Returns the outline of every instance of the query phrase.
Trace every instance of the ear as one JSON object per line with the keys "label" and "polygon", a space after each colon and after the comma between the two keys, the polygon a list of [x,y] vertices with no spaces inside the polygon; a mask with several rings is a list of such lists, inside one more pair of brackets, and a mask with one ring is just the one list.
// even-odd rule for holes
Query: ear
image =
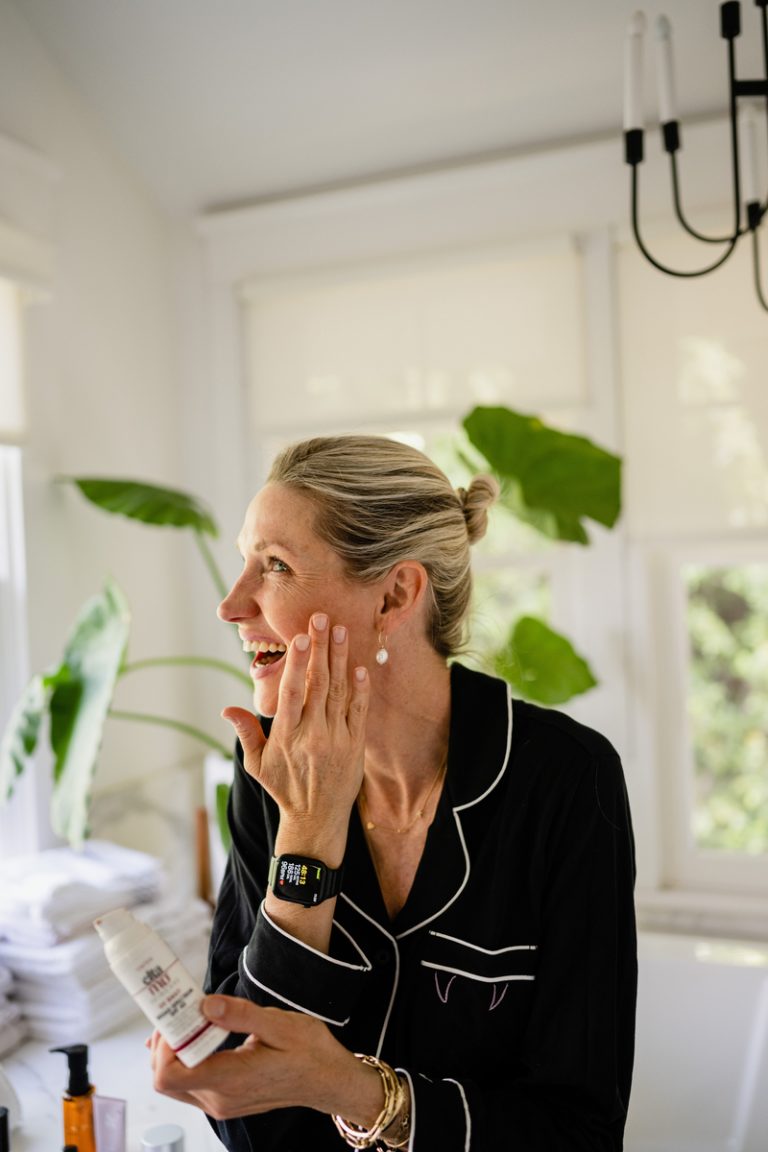
{"label": "ear", "polygon": [[382,597],[377,608],[376,628],[391,634],[403,623],[422,613],[427,596],[429,580],[426,570],[418,561],[404,560],[393,566],[386,579]]}

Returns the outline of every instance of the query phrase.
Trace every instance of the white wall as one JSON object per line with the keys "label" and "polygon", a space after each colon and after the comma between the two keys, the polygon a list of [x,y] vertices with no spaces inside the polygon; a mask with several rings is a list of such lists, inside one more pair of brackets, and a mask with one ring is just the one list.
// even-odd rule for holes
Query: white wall
{"label": "white wall", "polygon": [[[182,226],[171,224],[120,165],[94,119],[14,6],[0,0],[0,135],[21,144],[22,176],[42,192],[36,199],[11,181],[0,182],[0,220],[44,241],[53,259],[49,295],[28,310],[27,373],[28,434],[26,443],[25,500],[28,551],[30,668],[34,670],[53,664],[79,606],[110,572],[124,588],[134,612],[131,652],[134,658],[187,651],[190,613],[184,573],[196,561],[184,536],[106,516],[86,504],[73,489],[51,483],[56,474],[130,475],[182,487],[183,392],[179,370],[175,261],[187,240]],[[162,731],[114,722],[109,724],[97,779],[98,790],[109,790],[121,781],[157,776],[180,759],[198,755],[190,741]],[[119,706],[194,718],[184,696],[185,678],[152,673],[120,689]]]}

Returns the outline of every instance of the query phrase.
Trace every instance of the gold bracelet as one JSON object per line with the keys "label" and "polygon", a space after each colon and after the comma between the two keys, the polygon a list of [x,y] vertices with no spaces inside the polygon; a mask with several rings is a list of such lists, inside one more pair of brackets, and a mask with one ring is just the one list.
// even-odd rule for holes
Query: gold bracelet
{"label": "gold bracelet", "polygon": [[[387,1148],[392,1150],[403,1149],[408,1145],[410,1138],[411,1105],[409,1088],[403,1078],[398,1075],[402,1089],[401,1104],[400,1108],[393,1119],[391,1125],[382,1134],[382,1138]],[[394,1127],[394,1131],[389,1130]]]}
{"label": "gold bracelet", "polygon": [[369,1066],[374,1067],[381,1077],[384,1093],[384,1104],[382,1110],[373,1125],[367,1129],[347,1121],[339,1115],[332,1115],[334,1124],[349,1146],[356,1149],[371,1149],[381,1137],[383,1132],[392,1124],[403,1106],[405,1094],[401,1080],[390,1066],[376,1057],[355,1053],[356,1058]]}

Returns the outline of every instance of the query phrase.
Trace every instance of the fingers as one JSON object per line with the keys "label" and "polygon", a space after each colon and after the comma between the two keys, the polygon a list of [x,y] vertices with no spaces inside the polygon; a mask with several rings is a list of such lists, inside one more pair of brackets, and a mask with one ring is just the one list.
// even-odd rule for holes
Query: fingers
{"label": "fingers", "polygon": [[243,747],[245,768],[249,775],[258,778],[261,756],[266,740],[260,723],[256,716],[244,709],[237,707],[226,707],[220,715],[232,725]]}
{"label": "fingers", "polygon": [[284,726],[289,731],[295,730],[300,724],[305,698],[307,671],[310,655],[311,639],[309,635],[301,633],[293,637],[285,658],[285,664],[278,691],[279,706],[274,724]]}
{"label": "fingers", "polygon": [[351,698],[348,713],[348,725],[351,738],[356,743],[362,744],[364,740],[367,715],[370,698],[370,681],[366,668],[357,666],[354,671]]}
{"label": "fingers", "polygon": [[[317,612],[311,617],[309,630],[311,641],[311,647],[306,679],[306,695],[305,706],[307,714],[318,718],[325,715],[330,681],[329,664],[329,656],[330,632],[328,615],[322,612]],[[331,646],[335,651],[337,646],[334,642]]]}
{"label": "fingers", "polygon": [[151,1038],[151,1064],[153,1075],[153,1084],[156,1091],[185,1103],[199,1105],[196,1099],[189,1090],[189,1069],[182,1065],[166,1042],[156,1032]]}
{"label": "fingers", "polygon": [[354,720],[357,730],[365,716],[369,687],[364,669],[350,676],[350,639],[347,627],[339,622],[332,625],[326,612],[315,612],[309,621],[308,633],[295,636],[289,648],[279,689],[279,707],[272,733],[278,724],[285,734],[297,732],[303,721],[336,727],[339,723]]}
{"label": "fingers", "polygon": [[326,709],[330,723],[337,721],[346,714],[349,696],[348,673],[349,654],[348,631],[344,625],[337,624],[332,627],[330,635],[329,656],[329,677],[327,693]]}
{"label": "fingers", "polygon": [[266,1044],[279,1047],[278,1041],[281,1035],[280,1024],[281,1013],[276,1013],[243,998],[216,994],[204,997],[200,1006],[205,1017],[230,1032],[254,1036]]}

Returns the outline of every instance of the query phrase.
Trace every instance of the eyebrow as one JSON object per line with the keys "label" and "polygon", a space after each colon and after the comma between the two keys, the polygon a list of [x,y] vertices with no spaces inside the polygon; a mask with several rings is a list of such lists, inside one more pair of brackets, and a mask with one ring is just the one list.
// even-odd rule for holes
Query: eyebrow
{"label": "eyebrow", "polygon": [[[256,552],[263,552],[268,551],[273,548],[292,553],[290,545],[277,541],[272,543],[262,540],[256,540],[251,551]],[[235,546],[241,555],[245,552],[239,535],[235,541]]]}

